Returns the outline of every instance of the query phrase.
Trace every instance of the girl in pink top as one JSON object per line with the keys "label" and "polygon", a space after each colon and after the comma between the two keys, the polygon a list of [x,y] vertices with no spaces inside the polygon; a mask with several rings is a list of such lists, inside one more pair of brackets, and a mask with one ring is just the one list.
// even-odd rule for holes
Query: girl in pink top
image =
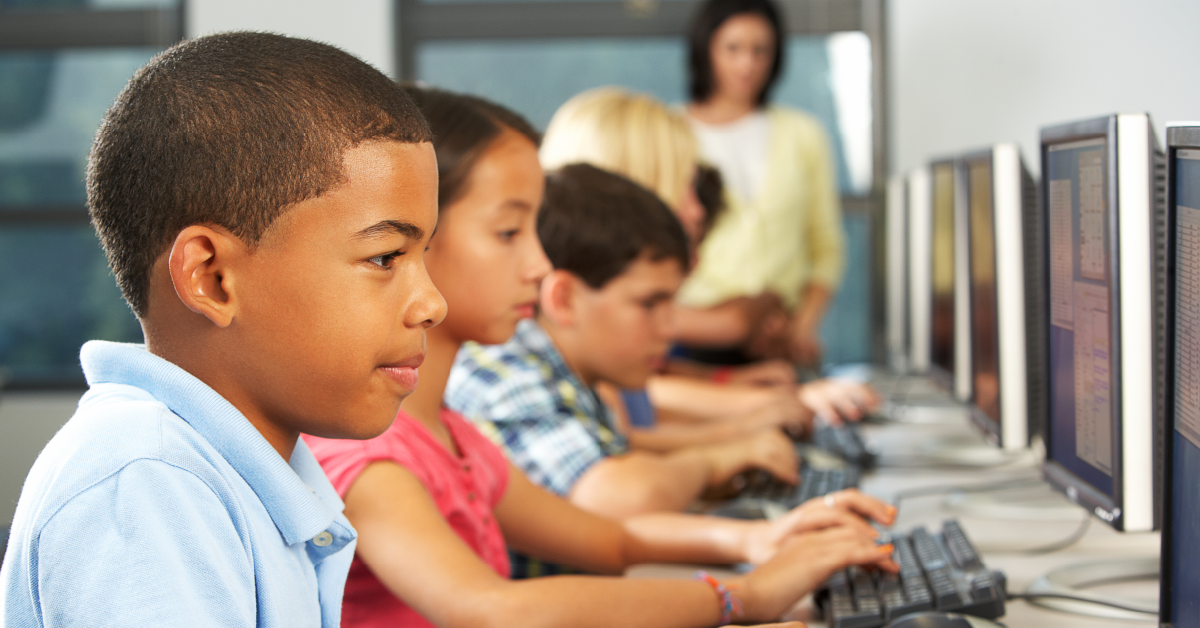
{"label": "girl in pink top", "polygon": [[[439,227],[424,258],[431,278],[446,299],[450,311],[443,323],[427,332],[428,352],[419,370],[420,386],[406,401],[392,429],[372,441],[352,442],[305,438],[344,499],[347,516],[359,533],[356,558],[347,585],[343,613],[344,626],[439,626],[445,628],[525,625],[682,627],[774,619],[836,570],[855,563],[895,570],[890,546],[876,546],[875,533],[862,516],[890,524],[895,510],[854,490],[839,494],[833,507],[817,499],[774,521],[741,521],[668,513],[642,515],[615,522],[584,511],[533,484],[504,460],[499,450],[460,417],[442,409],[441,400],[457,349],[468,340],[494,344],[507,340],[519,320],[533,315],[540,280],[551,269],[537,239],[536,218],[545,183],[537,156],[538,135],[521,117],[484,100],[432,90],[409,89],[433,127],[439,172]],[[504,543],[525,553],[594,573],[619,574],[636,562],[762,563],[748,575],[725,579],[627,579],[604,576],[557,576],[518,581],[508,580]]]}

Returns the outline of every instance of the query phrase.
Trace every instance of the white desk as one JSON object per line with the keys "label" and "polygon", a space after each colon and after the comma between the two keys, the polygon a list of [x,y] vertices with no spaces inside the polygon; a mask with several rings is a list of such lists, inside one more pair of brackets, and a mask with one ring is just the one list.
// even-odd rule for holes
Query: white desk
{"label": "white desk", "polygon": [[[895,527],[903,531],[920,524],[937,530],[944,518],[958,517],[989,568],[1005,572],[1009,592],[1024,592],[1031,582],[1051,569],[1094,560],[1125,557],[1136,558],[1154,557],[1159,555],[1159,534],[1120,534],[1098,520],[1093,520],[1082,538],[1072,546],[1045,555],[1029,555],[1026,551],[1064,540],[1077,530],[1085,512],[1062,499],[1067,508],[1059,512],[1073,520],[1048,521],[992,519],[955,512],[942,496],[904,498]],[[897,492],[924,487],[990,483],[1004,480],[1039,477],[1040,470],[1029,464],[986,468],[923,468],[916,466],[888,467],[888,458],[912,464],[931,441],[984,442],[966,423],[951,425],[907,425],[865,426],[866,439],[885,454],[880,468],[864,476],[860,490],[892,502]],[[1156,618],[1148,616],[1145,621],[1104,619],[1070,614],[1043,608],[1018,599],[1006,603],[1006,615],[999,620],[1011,628],[1050,626],[1068,628],[1131,626],[1157,626]],[[1131,582],[1089,589],[1123,597],[1157,599],[1157,582]],[[631,569],[630,577],[654,577],[691,575],[693,567],[649,565]],[[812,619],[811,599],[806,599],[793,612],[793,616],[808,622],[815,628],[825,625]],[[1047,490],[1043,485],[1002,492],[1006,497],[1016,494],[1045,495]]]}

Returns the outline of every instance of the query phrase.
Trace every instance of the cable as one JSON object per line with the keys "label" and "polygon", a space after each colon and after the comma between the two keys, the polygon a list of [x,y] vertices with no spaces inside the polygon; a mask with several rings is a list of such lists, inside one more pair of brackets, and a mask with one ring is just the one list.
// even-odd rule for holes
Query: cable
{"label": "cable", "polygon": [[1040,598],[1050,598],[1067,600],[1106,606],[1129,612],[1151,615],[1157,615],[1159,611],[1153,611],[1108,600],[1094,599],[1086,597],[1055,593],[1007,593],[1007,600],[1015,600],[1019,599],[1024,600],[1033,601]]}
{"label": "cable", "polygon": [[1069,536],[1063,540],[1019,552],[1019,554],[1037,556],[1052,553],[1069,547],[1073,545],[1083,538],[1090,526],[1092,519],[1091,515],[1085,512],[1079,527]]}
{"label": "cable", "polygon": [[893,498],[892,503],[898,510],[902,500],[918,497],[933,496],[954,493],[970,493],[998,491],[1042,484],[1042,480],[1038,478],[1029,478],[1025,479],[1012,479],[1001,481],[964,486],[960,485],[938,485],[906,490],[897,492]]}

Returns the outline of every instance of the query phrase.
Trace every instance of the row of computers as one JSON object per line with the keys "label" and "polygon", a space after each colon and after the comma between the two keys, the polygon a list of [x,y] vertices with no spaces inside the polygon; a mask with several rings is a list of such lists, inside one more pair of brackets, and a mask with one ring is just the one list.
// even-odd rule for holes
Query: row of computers
{"label": "row of computers", "polygon": [[919,375],[935,382],[966,408],[972,421],[997,448],[1013,451],[1044,447],[1043,476],[1048,483],[1119,532],[1163,530],[1160,615],[1164,625],[1200,625],[1200,598],[1183,594],[1200,590],[1200,449],[1200,124],[1168,125],[1166,153],[1159,146],[1148,114],[1121,114],[1044,128],[1040,134],[1041,184],[1035,182],[1015,145],[1006,144],[937,161],[889,182],[887,210],[887,346],[892,390]]}

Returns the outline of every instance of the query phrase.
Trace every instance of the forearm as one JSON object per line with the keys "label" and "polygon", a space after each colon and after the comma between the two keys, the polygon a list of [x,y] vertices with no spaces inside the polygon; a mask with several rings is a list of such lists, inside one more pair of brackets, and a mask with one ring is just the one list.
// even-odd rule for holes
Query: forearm
{"label": "forearm", "polygon": [[711,347],[731,347],[743,343],[748,337],[753,325],[745,298],[737,298],[709,308],[697,308],[675,304],[673,324],[676,340],[684,344]]}
{"label": "forearm", "polygon": [[829,287],[822,284],[810,282],[801,289],[799,306],[792,317],[794,325],[809,330],[818,329],[832,299],[833,291]]}
{"label": "forearm", "polygon": [[501,581],[494,591],[469,608],[451,611],[453,618],[441,625],[451,628],[503,627],[520,625],[532,628],[565,626],[580,627],[668,627],[715,626],[719,618],[719,606],[717,596],[707,584],[685,579],[646,579],[630,580],[622,578],[578,576],[558,576],[517,581]]}
{"label": "forearm", "polygon": [[767,524],[760,521],[749,521],[675,513],[655,513],[626,518],[621,522],[625,532],[623,555],[627,565],[654,563],[728,564],[748,561],[747,550],[748,538],[754,529]]}
{"label": "forearm", "polygon": [[632,448],[643,451],[670,452],[686,447],[719,443],[744,435],[749,430],[742,423],[730,421],[726,422],[666,423],[660,421],[655,427],[648,429],[633,429],[629,435],[629,441]]}
{"label": "forearm", "polygon": [[704,490],[715,470],[708,448],[695,447],[667,454],[631,453],[621,456],[607,458],[588,469],[575,484],[569,496],[570,501],[581,508],[606,517],[619,518],[650,512],[680,512]]}
{"label": "forearm", "polygon": [[761,387],[733,384],[721,385],[686,377],[662,375],[651,377],[647,384],[647,390],[655,407],[710,420],[728,420],[743,416],[768,404],[774,399],[772,390]]}

